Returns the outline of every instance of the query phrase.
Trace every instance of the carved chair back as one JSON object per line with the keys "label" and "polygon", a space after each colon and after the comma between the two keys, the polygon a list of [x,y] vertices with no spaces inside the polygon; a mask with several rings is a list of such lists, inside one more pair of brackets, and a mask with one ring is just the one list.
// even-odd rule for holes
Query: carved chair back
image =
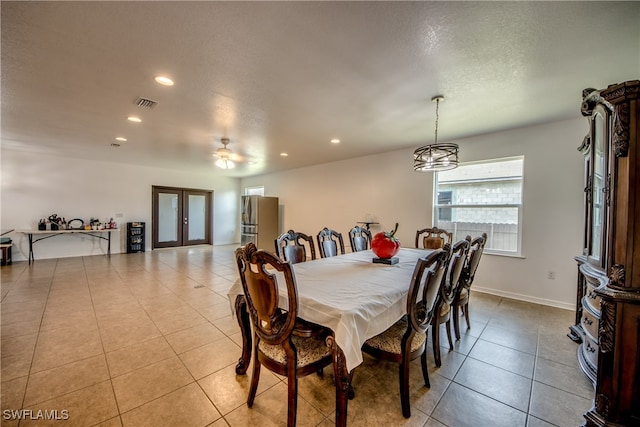
{"label": "carved chair back", "polygon": [[455,243],[452,248],[447,271],[440,289],[440,296],[443,302],[447,304],[451,304],[460,283],[460,279],[469,248],[469,240],[465,239]]}
{"label": "carved chair back", "polygon": [[434,309],[439,290],[447,269],[447,264],[450,254],[448,250],[440,249],[429,254],[426,258],[418,260],[415,267],[408,295],[407,304],[407,314],[410,321],[410,325],[416,332],[425,332],[431,323],[434,313]]}
{"label": "carved chair back", "polygon": [[450,257],[448,262],[447,271],[441,282],[435,308],[435,312],[432,322],[434,327],[432,333],[434,358],[436,366],[441,366],[440,345],[440,324],[446,323],[446,329],[450,350],[454,350],[450,327],[451,313],[451,305],[454,299],[457,295],[457,290],[459,286],[461,274],[469,247],[469,241],[465,240],[461,240],[452,246],[445,244],[444,249],[450,252]]}
{"label": "carved chair back", "polygon": [[487,238],[487,234],[483,233],[482,235],[471,240],[469,236],[466,238],[470,240],[470,246],[466,262],[462,272],[462,281],[461,286],[469,289],[474,279],[476,271],[483,253]]}
{"label": "carved chair back", "polygon": [[[242,285],[254,331],[260,339],[269,344],[274,345],[280,344],[290,337],[295,326],[298,307],[298,298],[295,277],[290,263],[282,260],[267,251],[257,249],[253,243],[249,243],[244,247],[239,248],[234,252]],[[273,270],[283,274],[286,286],[288,299],[288,310],[284,311],[279,306],[279,290],[276,276]],[[273,271],[268,272],[267,268]]]}
{"label": "carved chair back", "polygon": [[318,233],[317,238],[318,247],[321,258],[330,257],[345,253],[344,244],[342,234],[326,227]]}
{"label": "carved chair back", "polygon": [[349,236],[352,252],[357,252],[367,250],[370,248],[371,244],[372,236],[370,231],[365,228],[355,226],[349,231]]}
{"label": "carved chair back", "polygon": [[416,233],[415,242],[415,248],[420,248],[420,237],[422,237],[422,247],[426,249],[438,249],[443,248],[445,244],[452,244],[452,240],[453,236],[451,232],[435,227],[418,230]]}
{"label": "carved chair back", "polygon": [[287,232],[282,234],[276,238],[275,243],[276,254],[284,261],[289,261],[293,264],[306,261],[308,256],[307,247],[313,261],[316,259],[315,245],[312,238],[306,234],[290,230]]}

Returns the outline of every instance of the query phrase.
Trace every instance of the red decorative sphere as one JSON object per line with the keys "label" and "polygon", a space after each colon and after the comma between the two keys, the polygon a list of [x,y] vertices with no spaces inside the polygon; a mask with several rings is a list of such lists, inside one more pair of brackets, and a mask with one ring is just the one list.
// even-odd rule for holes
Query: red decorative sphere
{"label": "red decorative sphere", "polygon": [[375,255],[381,258],[386,259],[391,258],[398,253],[400,246],[400,242],[394,235],[397,230],[398,224],[396,223],[395,229],[391,232],[380,232],[374,235],[371,244],[371,248]]}

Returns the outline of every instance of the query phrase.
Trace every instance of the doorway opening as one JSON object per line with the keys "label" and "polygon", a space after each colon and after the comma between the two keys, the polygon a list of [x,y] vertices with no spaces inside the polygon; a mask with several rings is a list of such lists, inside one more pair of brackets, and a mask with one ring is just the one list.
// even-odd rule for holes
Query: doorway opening
{"label": "doorway opening", "polygon": [[194,189],[152,186],[152,249],[207,244],[212,244],[212,225],[213,221],[212,212],[213,191]]}

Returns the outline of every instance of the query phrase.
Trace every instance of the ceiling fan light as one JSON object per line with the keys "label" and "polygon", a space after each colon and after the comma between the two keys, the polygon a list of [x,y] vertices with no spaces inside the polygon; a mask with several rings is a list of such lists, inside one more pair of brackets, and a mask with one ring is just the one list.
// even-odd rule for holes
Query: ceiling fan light
{"label": "ceiling fan light", "polygon": [[216,160],[215,165],[220,168],[223,169],[233,169],[235,166],[234,162],[225,157],[223,157]]}

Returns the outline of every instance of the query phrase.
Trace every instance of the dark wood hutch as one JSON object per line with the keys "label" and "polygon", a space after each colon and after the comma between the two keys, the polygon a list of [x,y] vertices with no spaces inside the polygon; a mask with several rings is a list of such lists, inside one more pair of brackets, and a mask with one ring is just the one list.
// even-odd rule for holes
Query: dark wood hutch
{"label": "dark wood hutch", "polygon": [[603,90],[585,89],[583,93],[582,114],[589,119],[590,129],[579,149],[585,156],[585,221],[583,254],[576,257],[578,272],[576,322],[570,329],[569,337],[580,344],[578,351],[578,361],[581,368],[594,383],[595,389],[594,406],[585,414],[586,426],[640,426],[640,145],[638,139],[640,131],[640,80],[611,85]]}

